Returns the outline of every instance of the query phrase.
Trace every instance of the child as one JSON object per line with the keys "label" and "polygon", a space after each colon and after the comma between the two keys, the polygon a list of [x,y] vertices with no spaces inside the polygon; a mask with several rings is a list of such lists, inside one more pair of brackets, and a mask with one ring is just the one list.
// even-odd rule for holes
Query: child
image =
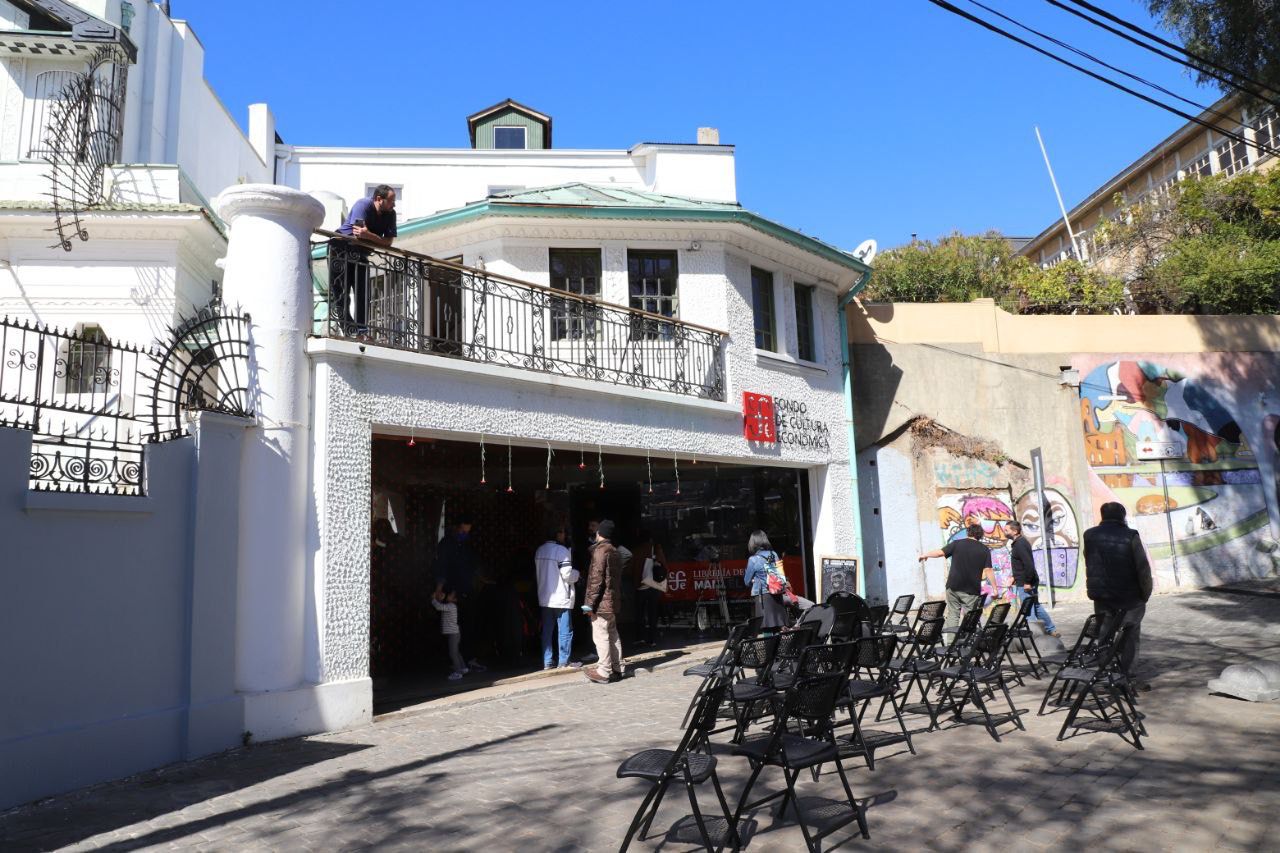
{"label": "child", "polygon": [[457,618],[457,596],[455,591],[447,587],[442,592],[443,601],[437,600],[434,596],[431,600],[432,606],[441,614],[441,632],[446,639],[453,670],[448,677],[451,681],[460,680],[468,670],[463,661],[460,652],[460,633]]}

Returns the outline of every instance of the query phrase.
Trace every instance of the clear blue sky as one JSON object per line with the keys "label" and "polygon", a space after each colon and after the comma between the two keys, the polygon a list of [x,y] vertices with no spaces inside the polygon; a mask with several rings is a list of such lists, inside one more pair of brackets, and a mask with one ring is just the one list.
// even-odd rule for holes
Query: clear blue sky
{"label": "clear blue sky", "polygon": [[[647,4],[542,2],[334,2],[330,0],[173,0],[173,16],[188,19],[207,49],[206,77],[242,125],[250,102],[270,103],[283,139],[296,144],[405,147],[466,147],[465,115],[510,96],[552,116],[557,148],[626,148],[639,141],[694,141],[698,125],[718,126],[722,141],[736,145],[740,202],[754,211],[848,249],[873,236],[885,247],[949,232],[997,228],[1010,235],[1034,236],[1058,214],[1032,127],[1039,123],[1069,208],[1173,130],[1183,121],[989,33],[921,0],[830,2],[652,2]],[[1207,105],[1219,93],[1195,87],[1182,70],[1036,0],[984,0],[987,4]],[[1140,1],[1096,0],[1113,13],[1153,26]]]}

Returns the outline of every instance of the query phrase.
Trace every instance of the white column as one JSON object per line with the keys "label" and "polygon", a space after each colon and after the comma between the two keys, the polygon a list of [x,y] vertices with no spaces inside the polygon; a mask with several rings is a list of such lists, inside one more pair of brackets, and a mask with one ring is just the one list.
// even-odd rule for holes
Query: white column
{"label": "white column", "polygon": [[242,458],[236,646],[236,687],[245,692],[288,690],[302,685],[309,430],[308,425],[309,369],[304,347],[313,320],[309,234],[323,220],[324,206],[306,193],[274,185],[248,184],[227,189],[214,204],[231,231],[224,271],[224,300],[251,316],[250,384],[259,425],[249,433]]}

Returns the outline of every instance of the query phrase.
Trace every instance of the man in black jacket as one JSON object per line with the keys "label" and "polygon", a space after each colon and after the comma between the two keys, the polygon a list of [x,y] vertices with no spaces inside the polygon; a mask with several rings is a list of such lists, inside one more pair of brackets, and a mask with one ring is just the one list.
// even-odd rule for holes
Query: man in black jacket
{"label": "man in black jacket", "polygon": [[1051,616],[1038,600],[1039,577],[1035,566],[1032,548],[1023,535],[1021,524],[1015,520],[1005,523],[1006,532],[1011,541],[1011,563],[1013,587],[1020,605],[1028,598],[1034,598],[1035,602],[1028,613],[1028,618],[1040,621],[1046,634],[1055,637],[1061,637]]}
{"label": "man in black jacket", "polygon": [[1132,674],[1138,650],[1141,622],[1153,587],[1150,563],[1137,531],[1130,529],[1125,522],[1126,511],[1123,505],[1109,501],[1101,506],[1101,524],[1084,532],[1083,539],[1088,597],[1094,602],[1095,613],[1099,615],[1125,610],[1124,624],[1133,624],[1131,645],[1125,650],[1122,661],[1125,671]]}

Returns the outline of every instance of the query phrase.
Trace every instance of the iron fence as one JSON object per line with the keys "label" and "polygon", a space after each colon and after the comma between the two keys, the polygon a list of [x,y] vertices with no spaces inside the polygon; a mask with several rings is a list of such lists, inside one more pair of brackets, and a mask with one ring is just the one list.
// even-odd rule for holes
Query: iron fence
{"label": "iron fence", "polygon": [[716,400],[724,400],[724,333],[698,325],[446,262],[407,251],[381,249],[328,232],[316,232],[322,240],[313,251],[313,277],[316,289],[316,333],[323,336],[365,341],[382,346]]}
{"label": "iron fence", "polygon": [[28,485],[35,490],[144,495],[143,445],[186,435],[185,411],[208,410],[252,417],[248,372],[248,319],[212,304],[171,329],[164,345],[144,347],[107,338],[99,329],[63,330],[6,318],[0,324],[0,425],[34,432]]}

